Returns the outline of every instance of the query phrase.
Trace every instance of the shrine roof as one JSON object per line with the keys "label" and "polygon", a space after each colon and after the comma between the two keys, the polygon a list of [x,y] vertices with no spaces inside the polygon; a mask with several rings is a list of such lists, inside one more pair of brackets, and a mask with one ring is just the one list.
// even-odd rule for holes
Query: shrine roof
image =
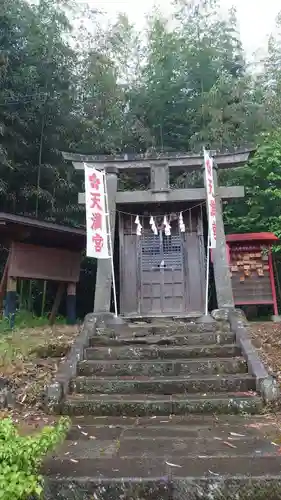
{"label": "shrine roof", "polygon": [[70,250],[81,250],[85,248],[86,236],[85,230],[62,225],[50,222],[42,221],[34,218],[18,215],[8,213],[0,212],[0,233],[1,243],[10,243],[13,241],[17,241],[51,247],[66,248]]}
{"label": "shrine roof", "polygon": [[248,233],[232,234],[226,235],[226,243],[237,242],[258,241],[269,241],[267,242],[274,241],[278,241],[279,239],[274,233],[266,232],[262,232],[258,233]]}

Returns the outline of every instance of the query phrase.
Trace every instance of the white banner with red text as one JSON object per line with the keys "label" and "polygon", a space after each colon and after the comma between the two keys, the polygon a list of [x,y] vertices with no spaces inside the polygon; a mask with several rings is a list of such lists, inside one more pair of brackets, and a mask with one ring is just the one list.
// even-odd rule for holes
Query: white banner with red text
{"label": "white banner with red text", "polygon": [[213,159],[208,152],[204,150],[204,160],[205,180],[207,196],[208,226],[209,224],[209,247],[212,249],[216,248],[217,229],[216,222],[216,205],[214,184],[213,171]]}
{"label": "white banner with red text", "polygon": [[95,169],[84,163],[85,179],[85,201],[86,215],[87,257],[90,257],[100,259],[106,259],[110,258],[110,253],[108,233],[108,229],[106,209],[105,176],[104,172]]}

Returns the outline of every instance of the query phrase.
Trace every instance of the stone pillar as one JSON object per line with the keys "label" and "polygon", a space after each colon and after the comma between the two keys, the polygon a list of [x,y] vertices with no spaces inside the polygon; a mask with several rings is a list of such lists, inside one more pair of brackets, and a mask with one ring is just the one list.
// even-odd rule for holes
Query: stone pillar
{"label": "stone pillar", "polygon": [[218,192],[218,184],[217,167],[214,165],[213,171],[216,202],[216,213],[217,235],[217,245],[215,249],[212,249],[215,282],[218,308],[234,308],[234,302],[232,286],[229,265],[224,227],[223,218],[222,202]]}
{"label": "stone pillar", "polygon": [[[94,304],[94,312],[99,313],[110,312],[112,284],[112,272],[110,259],[99,259],[97,262],[97,269]],[[111,228],[112,247],[114,255],[114,240],[115,232],[116,210],[117,177],[117,171],[116,167],[106,167],[106,177],[108,198]]]}

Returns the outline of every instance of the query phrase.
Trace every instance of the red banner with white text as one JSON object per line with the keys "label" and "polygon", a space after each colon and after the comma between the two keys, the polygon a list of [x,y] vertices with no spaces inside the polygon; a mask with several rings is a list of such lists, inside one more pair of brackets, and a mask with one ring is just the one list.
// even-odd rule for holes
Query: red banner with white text
{"label": "red banner with white text", "polygon": [[106,259],[110,258],[109,243],[107,222],[105,190],[105,173],[90,167],[86,164],[84,164],[85,176],[85,195],[86,217],[87,250],[87,256],[90,257],[100,259]]}
{"label": "red banner with white text", "polygon": [[204,152],[204,158],[205,178],[207,197],[208,222],[209,228],[209,244],[211,249],[216,248],[217,228],[216,223],[216,205],[214,185],[213,170],[213,159],[206,150]]}

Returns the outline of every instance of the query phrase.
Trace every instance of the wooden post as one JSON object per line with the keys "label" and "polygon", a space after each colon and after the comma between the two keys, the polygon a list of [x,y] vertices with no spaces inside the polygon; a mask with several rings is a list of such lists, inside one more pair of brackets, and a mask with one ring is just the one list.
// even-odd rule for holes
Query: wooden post
{"label": "wooden post", "polygon": [[61,282],[60,282],[58,287],[54,303],[49,318],[49,324],[52,326],[54,324],[55,320],[62,297],[64,292],[65,286],[65,284]]}
{"label": "wooden post", "polygon": [[7,258],[3,274],[1,279],[0,288],[0,308],[2,313],[3,303],[3,299],[5,295],[5,291],[7,283],[8,278],[8,274],[10,255],[10,251],[8,257],[9,258]]}
{"label": "wooden post", "polygon": [[5,312],[4,314],[5,318],[9,319],[11,329],[12,327],[13,329],[15,322],[16,304],[17,290],[17,279],[13,277],[9,277],[7,283],[7,290],[6,297]]}
{"label": "wooden post", "polygon": [[24,280],[22,279],[20,279],[20,289],[19,306],[20,311],[23,307],[23,292]]}
{"label": "wooden post", "polygon": [[76,324],[76,284],[74,283],[69,283],[67,287],[67,301],[66,305],[67,313],[67,324],[72,325]]}
{"label": "wooden post", "polygon": [[28,301],[27,309],[31,312],[32,310],[32,281],[30,278],[29,282],[29,286]]}
{"label": "wooden post", "polygon": [[45,316],[44,315],[46,299],[47,286],[47,282],[48,281],[44,280],[43,289],[42,301],[41,308],[41,317]]}
{"label": "wooden post", "polygon": [[273,304],[274,316],[277,317],[279,316],[278,311],[277,297],[275,285],[274,272],[273,263],[272,250],[270,246],[269,248],[269,255],[268,253],[269,261],[269,272],[271,288],[272,292]]}

